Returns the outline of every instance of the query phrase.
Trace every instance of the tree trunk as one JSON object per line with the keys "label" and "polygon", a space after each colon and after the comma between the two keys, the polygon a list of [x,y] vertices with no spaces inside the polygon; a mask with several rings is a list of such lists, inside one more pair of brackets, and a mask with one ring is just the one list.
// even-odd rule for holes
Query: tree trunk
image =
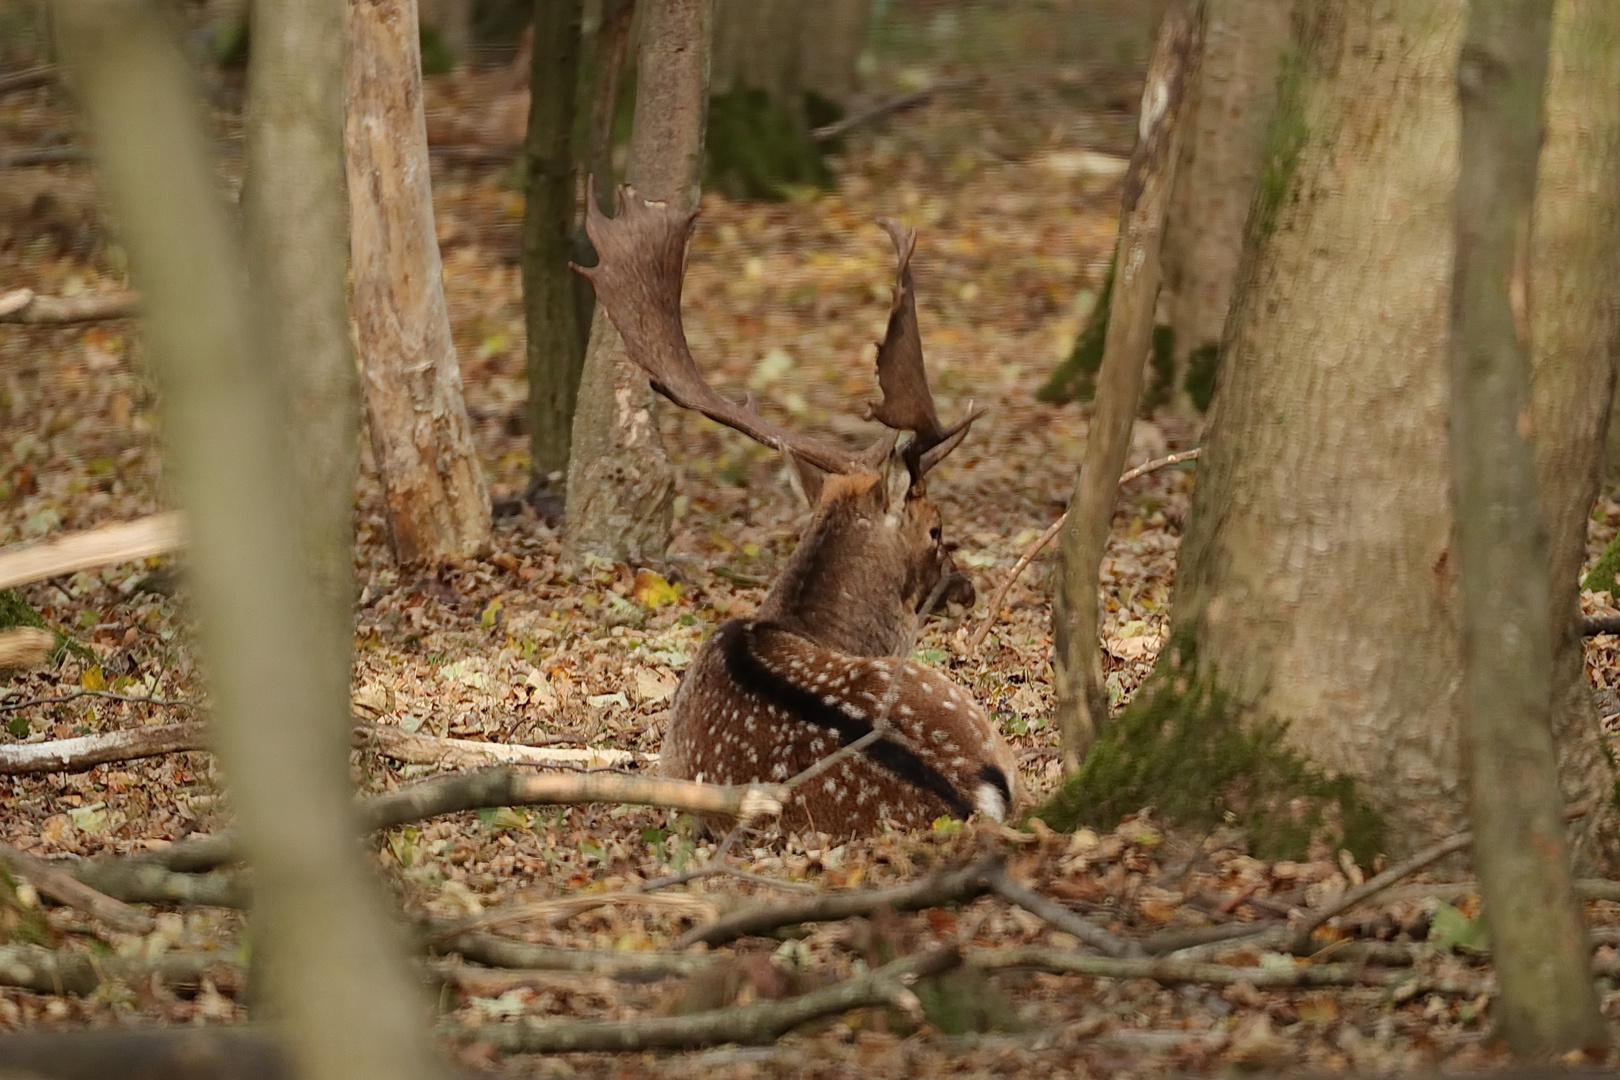
{"label": "tree trunk", "polygon": [[1548,564],[1532,437],[1527,297],[1531,216],[1539,158],[1553,0],[1472,0],[1457,78],[1461,131],[1449,355],[1452,479],[1464,668],[1464,736],[1474,837],[1473,855],[1492,932],[1492,955],[1501,988],[1496,1025],[1517,1058],[1535,1061],[1608,1042],[1591,975],[1589,954],[1563,841],[1563,818],[1549,718],[1551,699]]}
{"label": "tree trunk", "polygon": [[612,214],[615,204],[616,174],[613,159],[613,127],[636,4],[634,0],[603,0],[601,21],[597,32],[596,61],[587,156],[588,174],[595,178],[595,191],[599,208],[606,214]]}
{"label": "tree trunk", "polygon": [[490,506],[484,478],[473,447],[444,297],[441,266],[434,227],[414,0],[358,0],[350,6],[347,145],[353,269],[353,310],[362,360],[366,410],[396,558],[407,563],[476,550],[489,540]]}
{"label": "tree trunk", "polygon": [[[1560,0],[1555,9],[1546,103],[1546,138],[1541,152],[1532,239],[1530,276],[1534,429],[1548,544],[1553,662],[1553,731],[1564,778],[1608,775],[1608,764],[1586,675],[1578,586],[1586,555],[1587,519],[1600,485],[1620,349],[1620,5],[1599,0]],[[1581,857],[1585,862],[1620,845],[1611,819]],[[1581,785],[1567,789],[1569,798],[1579,798]]]}
{"label": "tree trunk", "polygon": [[853,104],[859,89],[859,61],[864,49],[871,21],[872,0],[822,0],[814,6],[815,20],[812,29],[803,36],[800,64],[802,89],[846,110]]}
{"label": "tree trunk", "polygon": [[[660,441],[653,398],[645,375],[627,360],[621,338],[597,306],[574,422],[567,492],[564,556],[572,561],[588,553],[621,562],[662,564],[667,546],[674,493],[672,471]],[[697,206],[703,170],[711,9],[709,0],[646,0],[638,61],[637,101],[626,179],[642,196],[687,209]]]}
{"label": "tree trunk", "polygon": [[1173,339],[1170,384],[1161,390],[1171,410],[1187,414],[1208,409],[1219,345],[1231,298],[1246,221],[1263,162],[1267,133],[1275,102],[1278,67],[1288,42],[1289,5],[1271,0],[1208,0],[1206,39],[1200,73],[1190,95],[1188,124],[1169,212],[1164,247],[1165,305]]}
{"label": "tree trunk", "polygon": [[[218,752],[255,875],[255,920],[274,959],[269,980],[299,1076],[322,1080],[435,1076],[428,1021],[376,885],[364,868],[348,774],[346,693],[335,693],[323,636],[308,632],[315,577],[300,556],[299,504],[278,374],[291,338],[258,333],[272,318],[326,322],[315,338],[329,345],[339,300],[321,291],[335,286],[329,267],[298,293],[298,308],[251,316],[244,270],[183,62],[152,7],[104,0],[65,0],[56,7],[63,43],[97,143],[97,158],[147,311],[145,323],[162,392],[165,434],[192,540],[189,561]],[[261,79],[300,94],[308,110],[292,108],[266,123],[291,139],[280,167],[313,186],[331,178],[335,95],[337,57],[328,51],[340,10],[325,9],[332,0],[287,4],[284,23],[270,15]],[[300,181],[272,182],[261,174],[251,213],[288,209]],[[280,247],[259,262],[278,279],[295,261]],[[286,285],[252,294],[265,307],[295,295]]]}
{"label": "tree trunk", "polygon": [[1202,5],[1194,13],[1179,5],[1167,12],[1145,80],[1139,140],[1124,182],[1117,259],[1122,268],[1112,293],[1107,336],[1098,373],[1098,391],[1081,466],[1060,539],[1059,564],[1054,576],[1054,681],[1065,771],[1075,772],[1109,713],[1100,657],[1099,572],[1143,384],[1159,287],[1159,254],[1166,204],[1177,164],[1181,114],[1188,81],[1195,79],[1202,34]]}
{"label": "tree trunk", "polygon": [[536,0],[531,69],[531,100],[527,133],[522,265],[527,347],[531,473],[536,483],[544,483],[551,474],[566,472],[572,421],[585,352],[577,320],[576,279],[568,264],[573,255],[576,211],[576,181],[572,143],[579,64],[582,0]]}
{"label": "tree trunk", "polygon": [[[1391,6],[1336,0],[1298,9],[1223,347],[1219,379],[1179,562],[1173,621],[1177,636],[1194,642],[1201,671],[1215,675],[1252,717],[1289,722],[1288,741],[1319,767],[1356,778],[1361,795],[1384,817],[1391,855],[1413,850],[1460,828],[1465,808],[1459,736],[1461,656],[1451,549],[1446,358],[1458,141],[1455,75],[1467,8],[1463,0],[1415,0]],[[1578,827],[1578,856],[1590,859],[1613,822],[1612,777],[1589,725],[1577,746],[1565,745],[1564,792],[1594,807]],[[1578,474],[1558,477],[1542,490],[1546,505],[1589,507],[1587,481]],[[1585,687],[1566,664],[1554,692],[1572,697]]]}

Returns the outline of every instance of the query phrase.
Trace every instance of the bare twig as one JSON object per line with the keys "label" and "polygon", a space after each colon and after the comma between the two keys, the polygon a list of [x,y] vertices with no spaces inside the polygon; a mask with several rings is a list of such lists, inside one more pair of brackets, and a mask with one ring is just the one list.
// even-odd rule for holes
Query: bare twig
{"label": "bare twig", "polygon": [[818,142],[829,142],[839,138],[856,128],[900,112],[926,104],[938,93],[967,88],[976,84],[976,79],[965,78],[942,81],[921,89],[885,100],[835,122],[813,129],[810,136]]}
{"label": "bare twig", "polygon": [[0,746],[0,775],[14,775],[59,772],[81,772],[109,762],[124,761],[182,751],[202,750],[207,747],[207,726],[200,721],[138,728],[38,743],[17,743]]}
{"label": "bare twig", "polygon": [[835,891],[791,902],[754,906],[725,916],[705,926],[693,929],[675,942],[677,950],[699,943],[715,946],[743,937],[764,934],[780,928],[810,922],[833,922],[885,908],[898,912],[912,911],[969,901],[992,890],[990,876],[1000,864],[1000,856],[990,856],[969,866],[933,874],[924,879],[889,888]]}
{"label": "bare twig", "polygon": [[[139,297],[133,292],[90,293],[67,297],[57,297],[34,294],[32,290],[24,288],[0,293],[0,322],[53,325],[75,324],[131,317],[138,312]],[[19,160],[23,155],[15,154],[6,159],[12,165],[26,164]]]}
{"label": "bare twig", "polygon": [[510,905],[475,916],[444,928],[441,932],[443,936],[451,938],[477,931],[486,931],[518,922],[532,921],[553,926],[583,913],[616,904],[637,904],[649,907],[666,909],[669,914],[697,917],[712,917],[716,910],[715,905],[695,895],[687,893],[651,893],[634,890],[618,890],[610,892],[585,893]]}
{"label": "bare twig", "polygon": [[1040,946],[1020,946],[970,953],[965,963],[986,971],[1022,969],[1114,979],[1147,979],[1170,985],[1185,983],[1216,986],[1246,984],[1259,988],[1301,988],[1339,986],[1371,986],[1387,988],[1404,996],[1413,993],[1433,993],[1472,998],[1487,990],[1486,981],[1469,978],[1448,979],[1417,977],[1406,971],[1391,971],[1338,964],[1313,964],[1301,962],[1293,966],[1238,967],[1219,964],[1188,962],[1163,958],[1111,958]]}
{"label": "bare twig", "polygon": [[[1028,546],[991,600],[984,621],[969,643],[969,651],[977,650],[998,619],[1001,606],[1011,588],[1040,551],[1058,534],[1067,519],[1066,512],[1057,519],[1032,543]],[[1120,485],[1157,470],[1197,459],[1200,449],[1195,448],[1149,461],[1122,474],[1119,481]]]}
{"label": "bare twig", "polygon": [[646,765],[656,761],[656,757],[613,748],[549,748],[427,736],[410,732],[393,725],[361,723],[353,731],[354,745],[372,747],[388,758],[406,763],[435,765],[450,768],[479,768],[496,764],[518,764],[544,766],[570,765],[595,768]]}
{"label": "bare twig", "polygon": [[1055,928],[1071,935],[1093,948],[1111,957],[1139,956],[1143,951],[1137,944],[1120,938],[1098,927],[1051,899],[1013,880],[1002,866],[998,866],[987,874],[987,880],[992,890],[1005,900],[1035,915]]}
{"label": "bare twig", "polygon": [[169,708],[198,709],[198,703],[187,699],[170,699],[147,695],[131,695],[105,690],[78,689],[60,694],[17,700],[0,700],[0,714],[37,706],[58,705],[74,700],[88,697],[130,704],[141,704]]}
{"label": "bare twig", "polygon": [[1582,634],[1587,637],[1607,634],[1620,634],[1620,616],[1609,616],[1607,617],[1585,617],[1582,621]]}
{"label": "bare twig", "polygon": [[860,1008],[884,1006],[916,1006],[908,984],[921,977],[943,973],[961,962],[955,948],[945,948],[903,959],[835,985],[787,1000],[760,1003],[672,1017],[649,1017],[615,1021],[530,1021],[509,1025],[487,1025],[454,1033],[493,1046],[504,1053],[625,1052],[658,1049],[688,1049],[724,1043],[766,1044],[806,1022]]}
{"label": "bare twig", "polygon": [[0,861],[12,874],[33,886],[39,893],[83,912],[117,930],[137,934],[150,933],[156,925],[149,916],[84,884],[66,872],[37,857],[0,841]]}
{"label": "bare twig", "polygon": [[0,588],[7,588],[81,570],[168,553],[185,545],[185,535],[181,515],[176,512],[167,512],[87,531],[69,534],[0,553]]}

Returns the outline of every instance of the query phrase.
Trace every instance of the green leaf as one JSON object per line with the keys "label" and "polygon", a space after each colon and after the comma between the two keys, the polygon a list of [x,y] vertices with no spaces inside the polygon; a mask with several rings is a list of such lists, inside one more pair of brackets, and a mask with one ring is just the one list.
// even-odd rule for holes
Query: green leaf
{"label": "green leaf", "polygon": [[949,654],[944,650],[940,649],[920,649],[914,655],[919,661],[929,664],[940,664],[946,662]]}
{"label": "green leaf", "polygon": [[25,716],[14,716],[6,725],[7,732],[15,738],[21,739],[26,737],[30,732],[30,725]]}
{"label": "green leaf", "polygon": [[1451,905],[1441,904],[1433,915],[1429,935],[1429,942],[1440,948],[1477,952],[1487,951],[1489,947],[1489,937],[1483,919],[1478,917],[1470,918]]}

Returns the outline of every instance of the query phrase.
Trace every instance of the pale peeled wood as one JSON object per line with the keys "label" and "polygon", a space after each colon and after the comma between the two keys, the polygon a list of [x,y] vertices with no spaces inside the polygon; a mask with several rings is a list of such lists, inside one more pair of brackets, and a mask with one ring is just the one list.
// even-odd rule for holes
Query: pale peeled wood
{"label": "pale peeled wood", "polygon": [[165,554],[183,547],[186,541],[184,522],[180,512],[166,512],[127,522],[70,534],[0,553],[0,588],[6,588],[106,565]]}
{"label": "pale peeled wood", "polygon": [[408,562],[474,552],[488,541],[491,522],[488,492],[472,441],[445,301],[440,257],[435,230],[414,0],[380,0],[350,6],[346,147],[351,226],[352,310],[363,368],[364,401],[396,558]]}
{"label": "pale peeled wood", "polygon": [[1060,569],[1055,581],[1053,670],[1064,771],[1076,771],[1108,714],[1108,697],[1103,681],[1100,650],[1099,573],[1141,394],[1159,286],[1159,259],[1166,207],[1177,164],[1179,123],[1188,84],[1196,74],[1203,33],[1201,14],[1179,4],[1165,14],[1141,98],[1140,136],[1124,184],[1115,281],[1087,443],[1060,540]]}
{"label": "pale peeled wood", "polygon": [[105,763],[126,761],[177,752],[207,749],[207,726],[199,721],[148,726],[71,738],[32,743],[10,743],[0,746],[0,776],[60,772],[81,772]]}
{"label": "pale peeled wood", "polygon": [[59,297],[35,294],[31,289],[21,288],[0,294],[0,323],[14,323],[48,325],[73,324],[126,318],[137,314],[139,299],[136,293],[125,291]]}
{"label": "pale peeled wood", "polygon": [[0,631],[0,668],[25,668],[37,666],[45,662],[56,645],[56,635],[47,630],[24,626]]}
{"label": "pale peeled wood", "polygon": [[542,766],[562,765],[589,768],[618,767],[656,763],[656,755],[639,754],[615,748],[536,747],[427,736],[407,731],[394,725],[357,726],[355,733],[356,744],[374,744],[379,753],[399,762],[466,769],[498,764],[522,764]]}

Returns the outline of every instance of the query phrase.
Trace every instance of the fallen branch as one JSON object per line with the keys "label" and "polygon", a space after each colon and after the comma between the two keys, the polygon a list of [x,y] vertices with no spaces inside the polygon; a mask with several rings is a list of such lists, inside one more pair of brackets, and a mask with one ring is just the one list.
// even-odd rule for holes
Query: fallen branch
{"label": "fallen branch", "polygon": [[1140,956],[1143,950],[1135,943],[1119,938],[1098,927],[1051,899],[1013,880],[1006,872],[1004,867],[999,865],[988,873],[987,880],[992,891],[1005,900],[1035,915],[1055,928],[1070,935],[1110,957]]}
{"label": "fallen branch", "polygon": [[657,756],[610,748],[547,748],[427,736],[410,732],[393,725],[363,723],[356,726],[353,733],[354,746],[370,747],[392,760],[412,764],[426,764],[449,768],[481,768],[498,764],[516,764],[546,766],[566,765],[587,768],[619,767],[652,764]]}
{"label": "fallen branch", "polygon": [[[35,294],[31,289],[24,288],[0,293],[0,322],[42,325],[67,325],[132,317],[138,313],[139,298],[136,293],[125,291],[85,294],[67,297],[57,297]],[[9,165],[49,163],[56,158],[46,159],[39,156],[53,151],[42,151],[30,156],[39,160],[22,161],[24,154],[13,154],[6,160]]]}
{"label": "fallen branch", "polygon": [[691,813],[712,813],[746,818],[780,813],[781,803],[776,785],[721,786],[667,778],[634,776],[608,772],[533,774],[506,767],[427,779],[363,801],[361,811],[369,829],[386,829],[442,814],[486,808],[529,805],[574,805],[595,802],[654,806]]}
{"label": "fallen branch", "polygon": [[1018,946],[970,953],[964,962],[985,971],[1020,969],[1121,980],[1144,979],[1167,985],[1187,984],[1226,986],[1244,983],[1259,989],[1364,986],[1388,988],[1404,997],[1418,993],[1433,993],[1469,998],[1487,991],[1486,981],[1469,978],[1442,979],[1416,976],[1405,970],[1390,971],[1342,964],[1313,964],[1300,962],[1292,966],[1241,967],[1158,958],[1111,958],[1040,946]]}
{"label": "fallen branch", "polygon": [[207,726],[200,721],[152,726],[44,742],[0,745],[0,775],[63,772],[82,772],[106,763],[131,760],[177,752],[207,749]]}
{"label": "fallen branch", "polygon": [[460,955],[463,959],[493,968],[535,970],[599,975],[626,980],[648,980],[688,975],[709,965],[713,959],[705,954],[576,949],[534,944],[482,933],[446,933],[454,928],[446,924],[429,924],[425,949],[434,955]]}
{"label": "fallen branch", "polygon": [[742,937],[762,935],[780,928],[812,922],[833,922],[885,908],[898,912],[914,911],[970,901],[992,890],[991,876],[1000,865],[1000,856],[990,856],[964,868],[932,874],[925,879],[890,888],[835,891],[784,903],[761,905],[737,911],[683,935],[674,945],[677,950],[701,943],[714,947]]}
{"label": "fallen branch", "polygon": [[[991,600],[985,619],[969,643],[969,651],[977,650],[999,617],[1001,606],[1012,586],[1042,549],[1058,534],[1067,519],[1066,512],[1061,515],[1032,543],[1028,546]],[[1195,448],[1149,461],[1123,473],[1118,481],[1120,485],[1157,470],[1197,459],[1200,449]]]}
{"label": "fallen branch", "polygon": [[900,960],[826,988],[794,998],[702,1012],[686,1016],[636,1018],[627,1020],[525,1021],[513,1024],[492,1024],[451,1032],[506,1053],[630,1052],[658,1049],[691,1049],[726,1043],[758,1045],[770,1043],[793,1029],[814,1020],[860,1008],[892,1006],[911,1012],[917,1008],[916,998],[907,985],[919,978],[943,973],[960,964],[960,954],[952,947]]}
{"label": "fallen branch", "polygon": [[0,589],[110,564],[119,563],[167,553],[182,547],[186,541],[182,518],[178,512],[166,512],[131,521],[66,535],[0,553]]}
{"label": "fallen branch", "polygon": [[251,904],[251,878],[247,871],[238,870],[189,873],[132,858],[107,857],[95,859],[60,863],[64,872],[101,893],[125,902],[181,906],[208,906],[246,910]]}
{"label": "fallen branch", "polygon": [[107,981],[133,983],[155,978],[168,987],[198,987],[205,977],[224,993],[236,993],[245,986],[244,970],[221,953],[171,951],[154,957],[137,959],[17,944],[0,946],[0,985],[32,990],[40,993],[88,995]]}
{"label": "fallen branch", "polygon": [[924,88],[883,101],[839,120],[813,129],[810,134],[813,140],[820,142],[829,142],[839,138],[856,128],[927,103],[937,94],[946,91],[962,89],[975,85],[977,80],[968,78],[943,81]]}
{"label": "fallen branch", "polygon": [[576,894],[544,900],[513,904],[475,916],[445,928],[442,933],[449,938],[476,931],[485,931],[519,922],[535,921],[548,926],[555,926],[584,913],[616,904],[636,904],[653,908],[663,908],[670,914],[712,918],[717,910],[714,904],[689,893],[652,893],[619,890]]}
{"label": "fallen branch", "polygon": [[70,874],[37,857],[0,841],[0,863],[14,875],[31,885],[41,894],[83,912],[115,929],[128,933],[148,934],[156,927],[151,917],[82,883]]}
{"label": "fallen branch", "polygon": [[58,78],[58,68],[50,63],[24,69],[0,76],[0,95],[32,89],[52,83]]}
{"label": "fallen branch", "polygon": [[1582,621],[1583,636],[1589,637],[1605,634],[1620,634],[1620,616],[1609,616],[1605,617],[1585,617]]}

